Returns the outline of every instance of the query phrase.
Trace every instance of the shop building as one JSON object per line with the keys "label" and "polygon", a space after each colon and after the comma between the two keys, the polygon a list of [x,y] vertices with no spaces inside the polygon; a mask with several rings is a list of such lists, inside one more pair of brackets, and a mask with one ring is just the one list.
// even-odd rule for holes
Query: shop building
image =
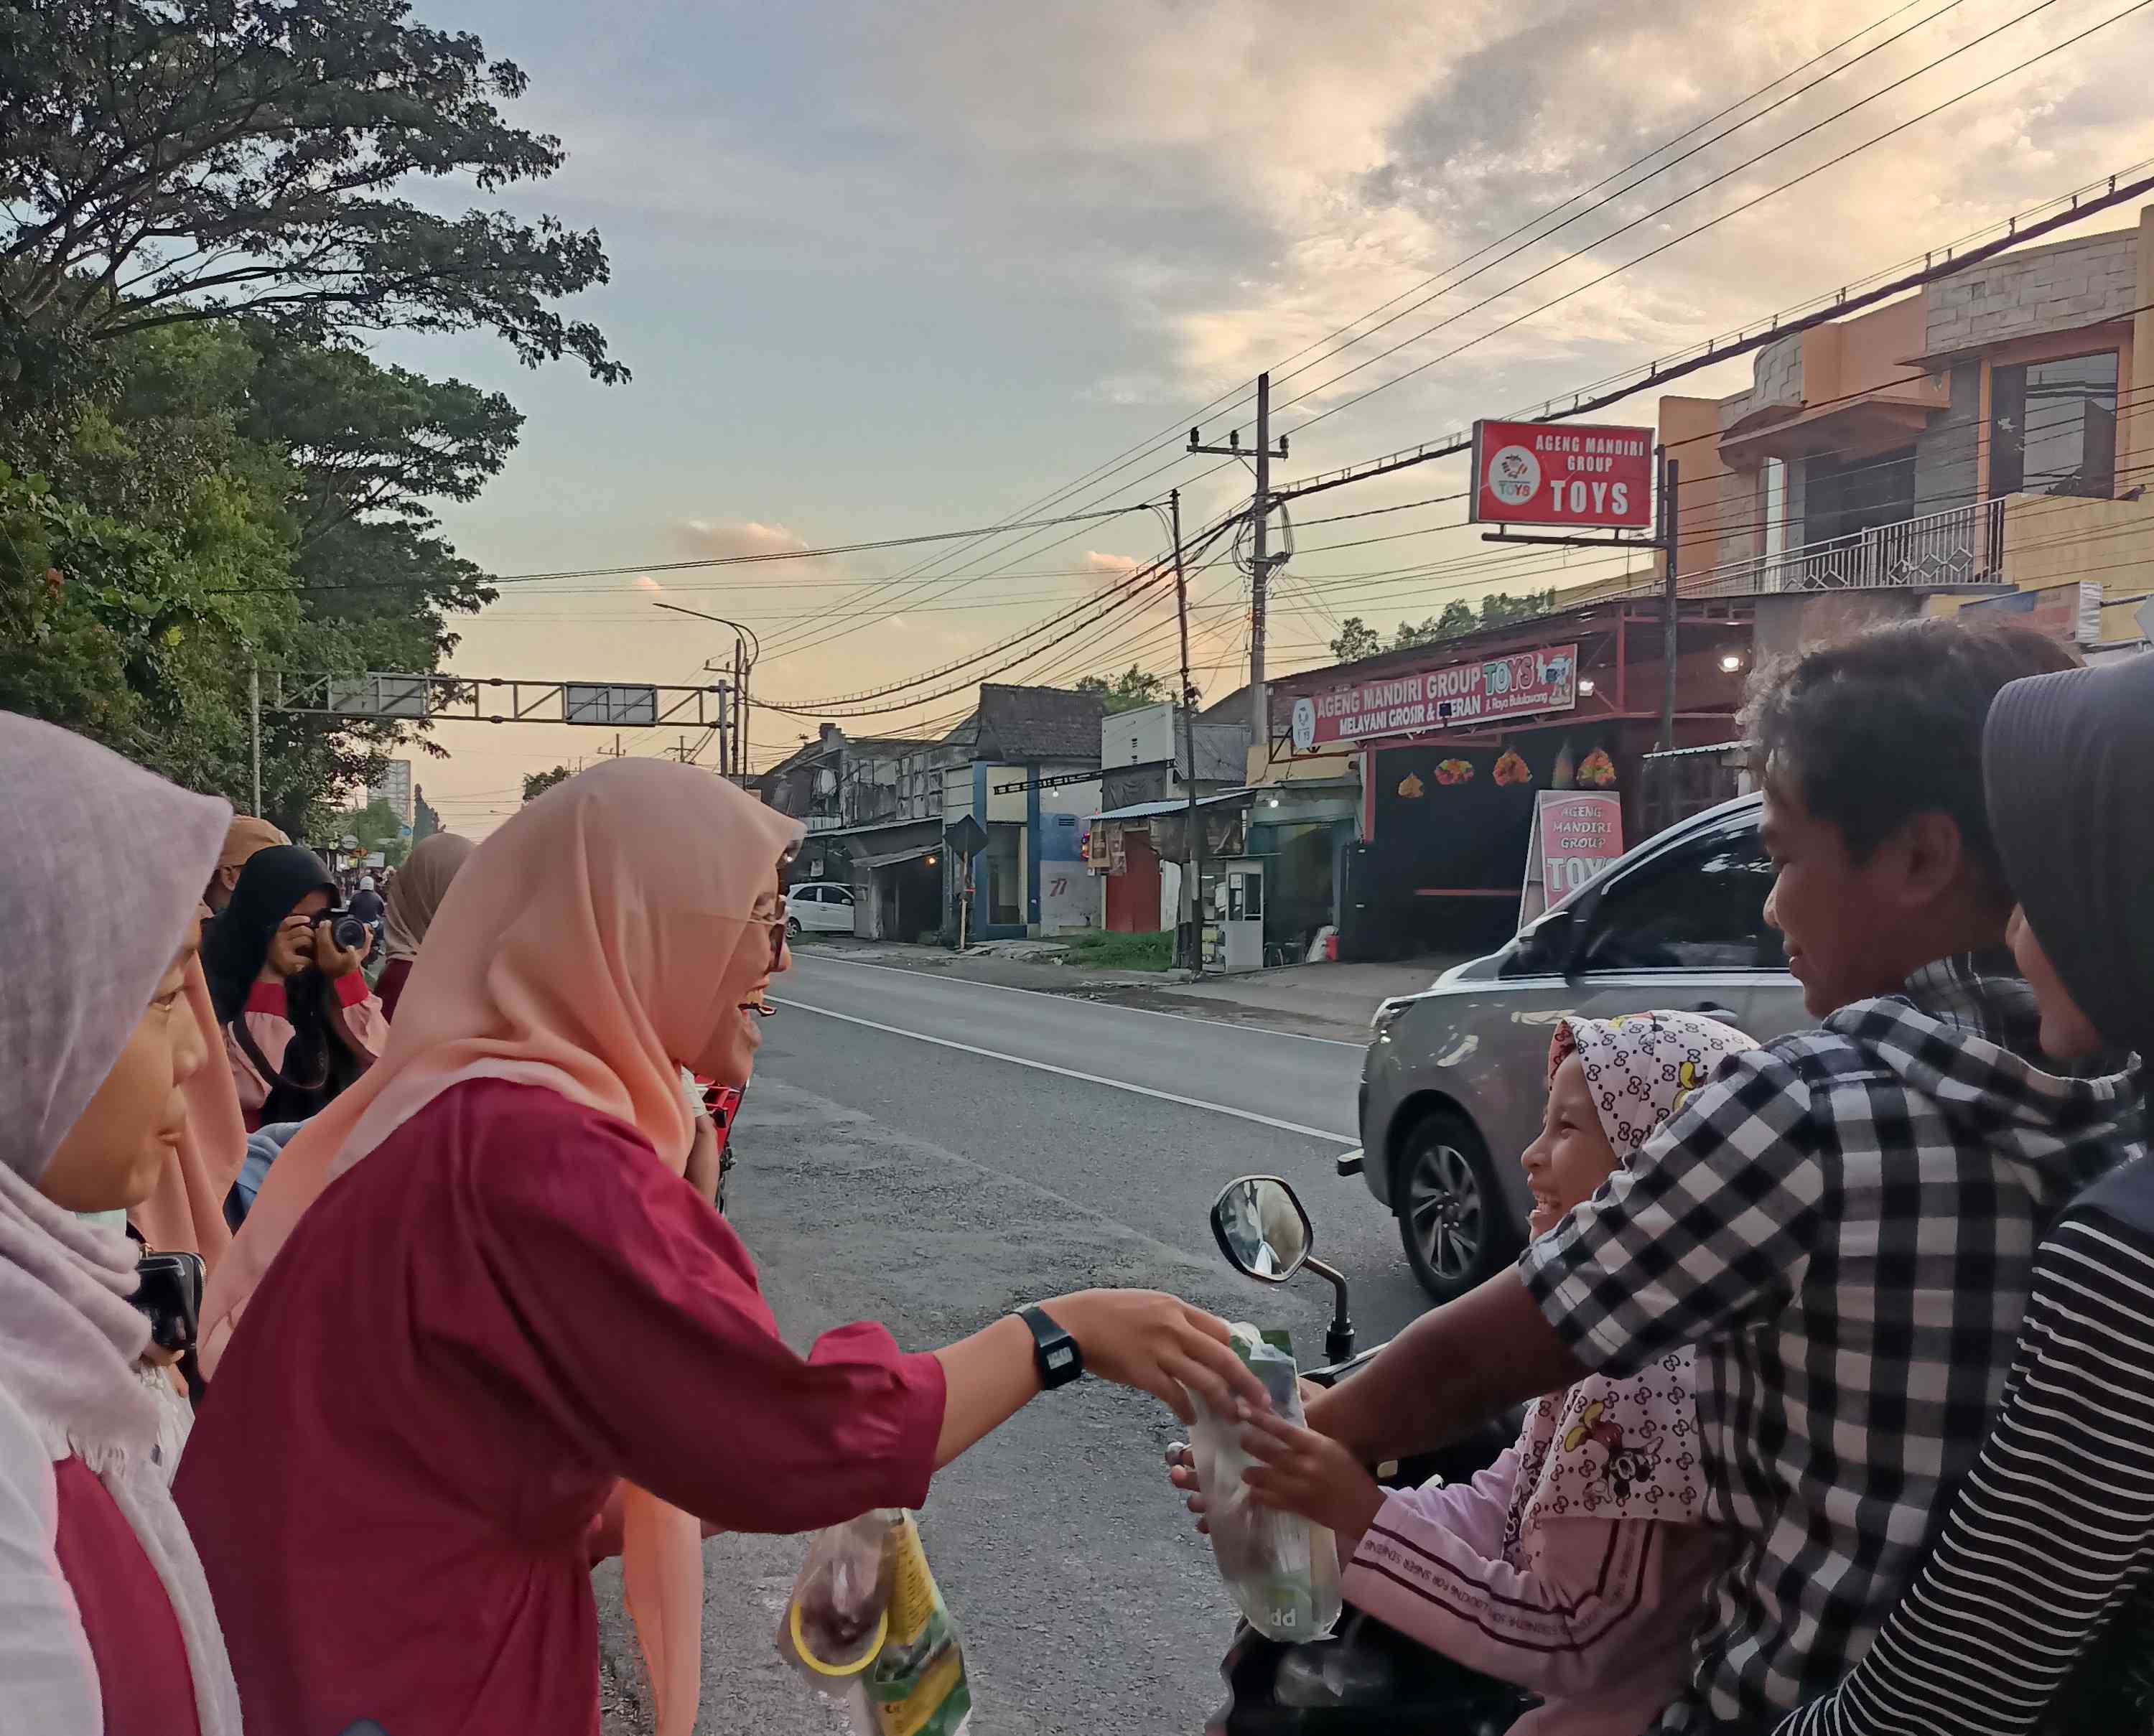
{"label": "shop building", "polygon": [[[934,747],[926,761],[941,785],[941,823],[944,832],[963,819],[975,819],[984,830],[986,844],[971,863],[971,896],[964,927],[973,940],[1047,936],[1100,927],[1104,910],[1100,886],[1085,861],[1085,820],[1100,810],[1102,698],[1094,692],[983,683],[977,709]],[[964,863],[955,850],[938,850],[947,910],[943,937],[954,944],[958,904],[964,896]]]}
{"label": "shop building", "polygon": [[1190,732],[1196,762],[1192,777],[1177,705],[1163,702],[1105,716],[1101,725],[1101,812],[1089,817],[1085,859],[1102,883],[1104,925],[1113,932],[1151,932],[1175,928],[1180,919],[1182,879],[1192,855],[1187,817],[1192,793],[1199,799],[1212,835],[1207,856],[1222,854],[1243,803],[1238,797],[1216,801],[1225,792],[1240,792],[1246,770],[1249,729],[1245,720],[1214,717],[1193,719]]}
{"label": "shop building", "polygon": [[[1559,610],[1536,619],[1285,678],[1271,686],[1272,738],[1253,775],[1245,853],[1263,866],[1266,952],[1301,957],[1325,925],[1335,926],[1342,958],[1467,949],[1502,939],[1514,929],[1539,791],[1599,792],[1620,798],[1623,842],[1634,842],[1714,800],[1718,793],[1677,783],[1672,809],[1644,761],[1660,744],[1664,661],[1658,600],[1639,595]],[[1743,600],[1686,600],[1678,610],[1675,746],[1722,743],[1731,737],[1753,656],[1752,609]]]}

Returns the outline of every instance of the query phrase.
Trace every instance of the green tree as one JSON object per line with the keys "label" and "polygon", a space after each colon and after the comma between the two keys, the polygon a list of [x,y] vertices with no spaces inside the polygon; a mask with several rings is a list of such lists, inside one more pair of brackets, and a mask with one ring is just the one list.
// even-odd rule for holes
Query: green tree
{"label": "green tree", "polygon": [[375,799],[361,806],[347,809],[334,814],[327,828],[334,836],[356,835],[361,854],[383,853],[390,866],[400,865],[409,850],[409,842],[403,838],[401,816],[387,801]]}
{"label": "green tree", "polygon": [[1427,617],[1417,625],[1401,620],[1393,637],[1391,649],[1400,650],[1433,643],[1473,631],[1477,624],[1472,607],[1458,599],[1450,602],[1440,615]]}
{"label": "green tree", "polygon": [[1381,636],[1358,615],[1345,619],[1329,646],[1335,659],[1340,662],[1356,661],[1378,654],[1383,648]]}
{"label": "green tree", "polygon": [[558,765],[550,770],[526,774],[523,780],[523,801],[528,802],[573,775],[571,768],[564,765]]}
{"label": "green tree", "polygon": [[1166,677],[1143,671],[1133,664],[1128,670],[1111,679],[1095,674],[1080,677],[1074,685],[1077,692],[1099,694],[1105,699],[1107,711],[1110,715],[1156,703],[1172,697]]}
{"label": "green tree", "polygon": [[1516,596],[1503,592],[1491,593],[1483,598],[1477,625],[1483,628],[1509,625],[1534,618],[1549,612],[1554,607],[1556,593],[1553,586],[1545,591],[1530,592]]}
{"label": "green tree", "polygon": [[608,278],[600,237],[545,216],[527,222],[497,208],[450,213],[401,196],[414,181],[468,177],[484,195],[551,176],[564,159],[559,140],[507,125],[499,105],[524,94],[526,76],[508,60],[489,60],[476,36],[415,24],[407,0],[39,0],[0,11],[0,340],[13,340],[18,375],[48,385],[80,363],[84,348],[175,323],[259,317],[314,340],[334,342],[388,330],[496,331],[528,365],[573,355],[602,380],[626,377],[595,326],[564,320],[550,304]]}

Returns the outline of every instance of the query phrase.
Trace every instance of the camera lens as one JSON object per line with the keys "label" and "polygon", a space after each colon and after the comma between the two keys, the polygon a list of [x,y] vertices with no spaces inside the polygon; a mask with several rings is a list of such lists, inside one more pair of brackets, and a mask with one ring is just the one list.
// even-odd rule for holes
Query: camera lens
{"label": "camera lens", "polygon": [[346,915],[335,918],[332,926],[333,942],[340,949],[347,951],[357,949],[365,944],[367,936],[366,926],[355,917]]}

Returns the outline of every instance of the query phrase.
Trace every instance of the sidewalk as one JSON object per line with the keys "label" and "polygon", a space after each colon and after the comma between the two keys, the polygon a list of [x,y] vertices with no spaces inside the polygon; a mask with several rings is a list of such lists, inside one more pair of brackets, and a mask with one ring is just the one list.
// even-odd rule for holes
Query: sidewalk
{"label": "sidewalk", "polygon": [[1151,973],[1095,970],[1045,961],[1049,942],[1005,942],[957,954],[939,947],[857,940],[846,936],[810,935],[798,946],[803,959],[824,957],[1044,993],[1350,1042],[1365,1042],[1374,1008],[1385,998],[1425,990],[1438,973],[1464,956],[1434,956],[1400,962],[1299,965],[1192,981],[1186,972]]}

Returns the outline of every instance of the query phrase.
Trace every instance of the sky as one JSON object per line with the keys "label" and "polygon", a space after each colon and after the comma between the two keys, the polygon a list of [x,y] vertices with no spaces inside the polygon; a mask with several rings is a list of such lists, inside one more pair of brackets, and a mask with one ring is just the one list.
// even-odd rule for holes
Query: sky
{"label": "sky", "polygon": [[[745,622],[761,641],[756,697],[802,709],[753,714],[751,760],[768,764],[842,700],[957,663],[1100,593],[1165,542],[1149,503],[1178,484],[1192,529],[1249,491],[1245,467],[1180,452],[1188,426],[1253,441],[1250,380],[1271,369],[1282,484],[1433,439],[1697,344],[1960,237],[2154,154],[2154,6],[2146,0],[1818,0],[1806,7],[1663,0],[1097,0],[1080,8],[931,0],[910,4],[417,0],[426,23],[473,33],[530,78],[510,117],[564,141],[564,169],[495,202],[601,232],[611,277],[564,309],[601,326],[633,382],[600,386],[571,362],[528,370],[487,334],[385,340],[383,357],[506,391],[528,416],[520,450],[478,500],[442,510],[460,551],[503,577],[604,567],[615,576],[513,583],[464,632],[452,668],[466,676],[692,683],[733,652],[731,630],[657,609],[661,600]],[[1268,636],[1274,671],[1322,663],[1339,618],[1360,614],[1385,631],[1459,598],[1605,575],[1604,557],[1492,553],[1460,521],[1462,465],[1449,460],[1314,498],[1303,508]],[[611,731],[445,722],[416,775],[450,828],[482,835],[515,808],[522,774],[613,748]],[[1145,599],[999,677],[1067,685],[1085,673],[1174,667],[1171,608]],[[1247,585],[1222,561],[1192,575],[1197,679],[1215,697],[1238,685],[1246,653]],[[850,733],[934,735],[965,714],[973,681],[1016,651],[851,709]],[[682,559],[892,539],[1109,507],[1122,516],[989,539],[749,566],[660,571]],[[1740,391],[1747,361],[1688,380],[1686,392]],[[675,748],[681,731],[623,731],[628,753]],[[1651,421],[1643,394],[1607,419]]]}

